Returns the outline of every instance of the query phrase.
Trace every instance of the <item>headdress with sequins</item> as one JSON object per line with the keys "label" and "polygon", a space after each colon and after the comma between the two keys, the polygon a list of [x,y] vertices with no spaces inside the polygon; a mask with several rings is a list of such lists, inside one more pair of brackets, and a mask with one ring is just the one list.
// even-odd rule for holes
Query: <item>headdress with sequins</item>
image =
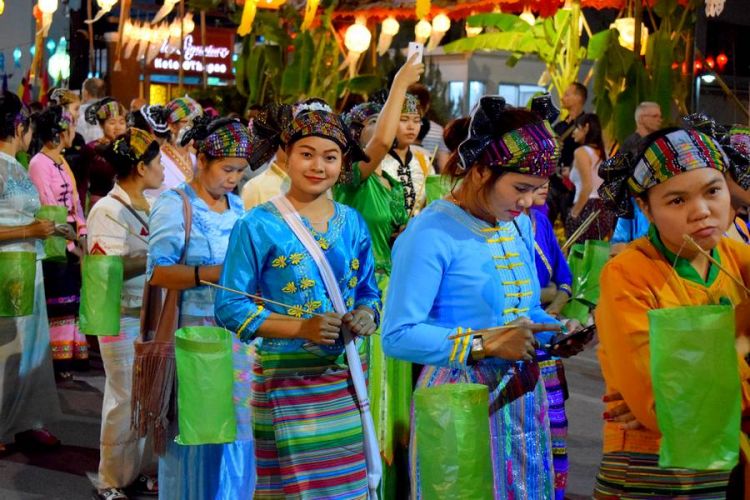
{"label": "headdress with sequins", "polygon": [[504,133],[497,128],[504,123],[503,114],[511,110],[501,96],[484,96],[472,112],[468,137],[459,145],[457,153],[460,168],[466,170],[479,163],[492,168],[543,177],[548,177],[555,171],[560,153],[560,148],[549,123],[541,118],[519,128]]}
{"label": "headdress with sequins", "polygon": [[80,100],[79,96],[74,92],[68,89],[62,88],[55,88],[50,95],[50,100],[54,101],[58,104],[64,106],[75,102],[79,102]]}
{"label": "headdress with sequins", "polygon": [[131,165],[135,165],[141,162],[148,163],[159,154],[159,146],[151,133],[134,127],[129,129],[123,134],[119,136],[109,145],[105,151],[105,155],[112,164],[119,164],[116,158],[125,158]]}
{"label": "headdress with sequins", "polygon": [[167,119],[170,124],[179,122],[184,119],[191,121],[203,114],[203,110],[200,104],[196,101],[188,96],[178,98],[174,99],[167,104],[167,108],[169,112]]}
{"label": "headdress with sequins", "polygon": [[416,114],[420,116],[420,117],[424,115],[424,111],[421,106],[418,98],[413,94],[407,93],[405,97],[404,102],[402,109],[401,114]]}
{"label": "headdress with sequins", "polygon": [[169,126],[167,118],[168,111],[165,107],[157,105],[145,105],[140,108],[140,112],[143,118],[150,128],[155,134],[166,134],[169,130]]}
{"label": "headdress with sequins", "polygon": [[636,157],[629,153],[619,153],[606,161],[599,167],[599,175],[604,180],[599,189],[599,194],[606,204],[620,216],[632,216],[632,196],[644,193],[654,186],[682,173],[703,168],[712,168],[726,173],[730,167],[730,161],[718,141],[706,134],[694,129],[668,128],[657,132],[647,137],[646,145],[641,153]]}
{"label": "headdress with sequins", "polygon": [[123,105],[113,98],[111,97],[106,97],[89,106],[86,110],[85,117],[86,122],[93,125],[103,122],[111,118],[121,116],[126,116],[126,111]]}
{"label": "headdress with sequins", "polygon": [[251,136],[247,128],[238,119],[223,118],[213,119],[204,115],[195,119],[191,128],[187,130],[181,142],[183,146],[193,140],[196,151],[214,159],[230,158],[247,158],[252,155],[253,148]]}

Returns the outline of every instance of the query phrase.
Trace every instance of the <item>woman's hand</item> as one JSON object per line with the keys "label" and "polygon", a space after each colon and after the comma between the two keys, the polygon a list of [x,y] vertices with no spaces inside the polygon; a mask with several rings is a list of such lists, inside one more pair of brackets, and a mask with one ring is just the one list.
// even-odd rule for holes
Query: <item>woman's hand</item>
{"label": "woman's hand", "polygon": [[44,239],[55,234],[55,223],[48,220],[35,220],[34,222],[28,225],[25,234],[27,235],[25,239]]}
{"label": "woman's hand", "polygon": [[632,413],[619,392],[614,392],[603,396],[602,400],[606,403],[620,403],[604,411],[603,416],[604,420],[608,422],[620,422],[620,430],[635,430],[645,428],[642,424],[636,420],[636,418]]}
{"label": "woman's hand", "polygon": [[[568,339],[549,351],[550,354],[561,358],[568,358],[576,355],[585,350],[585,346],[590,343],[594,335],[594,330],[592,330],[590,334],[581,339]],[[579,321],[572,319],[565,324],[566,331],[571,332],[567,335],[571,335],[583,328]]]}
{"label": "woman's hand", "polygon": [[342,324],[342,320],[341,316],[333,312],[329,312],[321,316],[317,316],[304,320],[300,332],[299,336],[316,344],[327,345],[331,345],[335,343],[339,336]]}
{"label": "woman's hand", "polygon": [[558,291],[557,286],[554,282],[550,282],[545,288],[541,289],[541,293],[540,300],[542,304],[548,304],[554,300],[556,296]]}
{"label": "woman's hand", "polygon": [[[531,360],[535,355],[536,340],[531,329],[527,326],[533,323],[527,318],[521,317],[508,324],[513,325],[517,325],[517,327],[512,329],[491,331],[491,329],[485,330],[489,333],[483,335],[484,349],[487,356],[499,358],[512,361],[525,360]],[[484,330],[480,330],[474,333],[481,334]]]}
{"label": "woman's hand", "polygon": [[76,241],[77,237],[75,229],[69,224],[60,224],[55,226],[55,236],[59,236],[64,238],[69,241]]}
{"label": "woman's hand", "polygon": [[377,327],[374,321],[374,315],[369,308],[362,306],[359,307],[343,316],[342,321],[345,326],[348,327],[353,334],[363,336],[370,336],[376,331]]}
{"label": "woman's hand", "polygon": [[220,281],[223,265],[219,264],[220,265],[203,265],[199,266],[199,277],[201,281],[207,281],[213,283],[217,283]]}
{"label": "woman's hand", "polygon": [[405,89],[409,86],[419,81],[421,76],[425,70],[425,65],[422,63],[414,63],[419,54],[415,53],[407,60],[394,77],[393,87],[399,87]]}

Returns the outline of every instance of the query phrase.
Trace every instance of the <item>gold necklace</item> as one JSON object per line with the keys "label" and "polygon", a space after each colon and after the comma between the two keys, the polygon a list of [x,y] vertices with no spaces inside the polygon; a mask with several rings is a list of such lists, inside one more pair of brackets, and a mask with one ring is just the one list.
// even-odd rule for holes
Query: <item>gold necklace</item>
{"label": "gold necklace", "polygon": [[180,153],[175,146],[168,142],[164,144],[166,145],[165,152],[167,155],[180,170],[183,174],[187,182],[191,181],[193,177],[192,161],[190,160],[189,152],[187,156],[188,160],[185,159],[185,156]]}

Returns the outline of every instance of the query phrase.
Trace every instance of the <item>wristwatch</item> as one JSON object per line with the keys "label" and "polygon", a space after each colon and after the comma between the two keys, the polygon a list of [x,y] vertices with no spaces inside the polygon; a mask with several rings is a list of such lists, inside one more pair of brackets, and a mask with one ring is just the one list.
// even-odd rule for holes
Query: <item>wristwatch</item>
{"label": "wristwatch", "polygon": [[478,361],[485,358],[485,352],[483,338],[480,336],[474,336],[472,339],[472,345],[470,353],[471,357],[474,361]]}

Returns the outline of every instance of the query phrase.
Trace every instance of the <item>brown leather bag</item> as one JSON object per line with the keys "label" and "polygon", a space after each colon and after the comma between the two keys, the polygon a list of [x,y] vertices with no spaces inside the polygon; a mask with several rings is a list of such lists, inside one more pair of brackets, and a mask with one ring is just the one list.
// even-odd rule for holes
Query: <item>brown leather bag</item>
{"label": "brown leather bag", "polygon": [[[173,417],[173,394],[175,386],[175,357],[174,334],[178,327],[182,290],[163,289],[145,282],[141,314],[141,336],[135,343],[135,358],[133,374],[131,409],[131,424],[140,437],[151,436],[153,443],[154,452],[160,455],[166,450],[170,417]],[[175,189],[183,200],[183,215],[185,223],[185,240],[179,264],[185,264],[190,237],[192,218],[192,210],[190,202],[184,191]]]}

